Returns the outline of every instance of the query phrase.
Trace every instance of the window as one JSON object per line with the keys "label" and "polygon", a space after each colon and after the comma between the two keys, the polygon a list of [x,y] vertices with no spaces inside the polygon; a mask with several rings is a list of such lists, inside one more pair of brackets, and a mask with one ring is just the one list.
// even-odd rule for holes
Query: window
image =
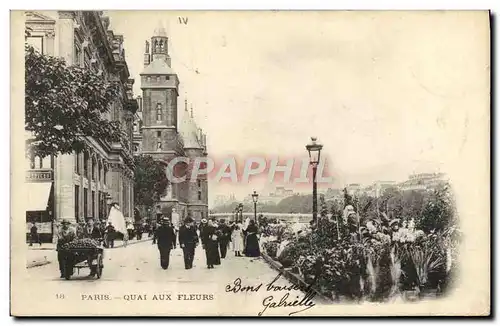
{"label": "window", "polygon": [[35,169],[35,158],[32,154],[30,157],[30,169]]}
{"label": "window", "polygon": [[92,180],[95,181],[96,179],[96,163],[95,159],[92,159],[92,164],[91,162],[92,166],[91,170],[92,176]]}
{"label": "window", "polygon": [[138,123],[136,122],[134,122],[133,125],[133,132],[138,132],[139,131],[138,127]]}
{"label": "window", "polygon": [[201,180],[197,180],[198,187],[200,188],[201,186]]}
{"label": "window", "polygon": [[95,191],[92,191],[92,201],[91,199],[92,205],[92,217],[96,218],[94,217],[96,217],[95,212]]}
{"label": "window", "polygon": [[84,152],[84,160],[83,164],[84,170],[84,176],[88,178],[88,166],[89,156],[88,152]]}
{"label": "window", "polygon": [[157,138],[160,138],[161,136],[161,131],[157,131]]}
{"label": "window", "polygon": [[162,105],[158,103],[157,106],[156,111],[157,117],[157,121],[162,121]]}
{"label": "window", "polygon": [[157,142],[157,151],[161,151],[162,149],[162,143],[161,142]]}
{"label": "window", "polygon": [[81,64],[81,55],[82,53],[80,47],[75,40],[74,51],[74,56],[73,60],[74,65],[80,66]]}
{"label": "window", "polygon": [[26,39],[26,43],[27,43],[32,46],[35,50],[42,54],[44,54],[43,47],[43,37],[39,36],[31,36]]}
{"label": "window", "polygon": [[107,182],[107,175],[108,169],[106,165],[104,168],[103,178],[103,182],[105,186]]}
{"label": "window", "polygon": [[39,169],[43,168],[42,160],[39,156],[35,156],[34,159],[34,167],[35,169]]}
{"label": "window", "polygon": [[75,185],[75,191],[74,204],[75,214],[75,218],[77,221],[78,223],[79,217],[79,186],[77,185]]}
{"label": "window", "polygon": [[74,158],[75,156],[75,172],[76,174],[80,174],[80,153],[76,152]]}
{"label": "window", "polygon": [[202,198],[202,192],[200,191],[198,191],[198,200],[201,200]]}
{"label": "window", "polygon": [[83,192],[84,198],[84,218],[86,218],[88,213],[88,189],[86,188],[84,188],[84,194]]}
{"label": "window", "polygon": [[102,176],[101,177],[102,173],[102,162],[100,161],[98,161],[97,179],[99,181],[101,180]]}

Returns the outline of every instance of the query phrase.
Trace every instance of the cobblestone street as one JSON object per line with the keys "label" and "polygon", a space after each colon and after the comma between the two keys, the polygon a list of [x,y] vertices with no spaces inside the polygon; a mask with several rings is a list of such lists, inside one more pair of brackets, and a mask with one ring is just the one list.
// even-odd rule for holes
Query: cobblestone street
{"label": "cobblestone street", "polygon": [[[99,307],[106,303],[106,314],[116,313],[127,315],[127,306],[132,305],[141,305],[142,313],[158,311],[158,305],[162,306],[166,315],[176,315],[191,309],[192,305],[200,305],[196,311],[212,315],[216,315],[232,306],[237,307],[235,314],[256,315],[264,309],[263,300],[272,295],[277,304],[286,293],[290,302],[304,297],[303,292],[296,290],[269,291],[265,288],[279,274],[261,258],[235,257],[231,251],[221,265],[211,270],[206,268],[204,251],[198,246],[196,252],[193,270],[184,270],[182,251],[179,247],[171,252],[170,266],[168,270],[162,270],[159,263],[159,254],[156,245],[152,245],[151,240],[122,248],[106,249],[102,279],[90,278],[88,269],[83,269],[69,280],[60,279],[57,261],[43,266],[27,269],[27,280],[31,284],[23,288],[41,301],[54,301],[51,311],[40,311],[41,314],[70,314],[71,304],[80,305],[79,309],[96,309],[92,312],[99,314]],[[264,315],[283,314],[301,310],[306,307],[298,307],[267,309]],[[242,290],[236,293],[225,291],[228,284],[234,289],[234,281],[240,277]],[[280,277],[274,284],[283,287],[291,287],[289,282]],[[64,301],[64,310],[58,301]],[[42,250],[51,254],[55,253],[49,250]],[[252,286],[253,290],[242,287]],[[176,301],[176,305],[168,303]],[[162,298],[168,300],[155,300]],[[80,304],[85,301],[85,305]]]}

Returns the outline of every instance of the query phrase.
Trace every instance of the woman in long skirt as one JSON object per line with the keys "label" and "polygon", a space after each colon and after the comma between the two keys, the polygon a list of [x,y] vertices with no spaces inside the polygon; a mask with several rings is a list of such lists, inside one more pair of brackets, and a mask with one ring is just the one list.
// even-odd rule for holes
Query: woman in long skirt
{"label": "woman in long skirt", "polygon": [[260,249],[258,239],[258,229],[256,225],[254,220],[251,220],[249,225],[246,231],[247,231],[246,242],[245,251],[245,255],[248,257],[259,257],[260,255]]}
{"label": "woman in long skirt", "polygon": [[220,257],[218,254],[218,243],[217,239],[216,230],[212,223],[211,224],[211,220],[207,225],[202,228],[200,232],[203,245],[206,255],[207,267],[210,269],[214,268],[214,265],[218,265],[217,264],[218,259],[220,265]]}
{"label": "woman in long skirt", "polygon": [[243,251],[244,247],[244,243],[243,241],[244,237],[241,224],[239,224],[239,223],[235,225],[231,235],[232,245],[233,249],[235,253],[235,256],[240,257],[242,256],[241,252]]}

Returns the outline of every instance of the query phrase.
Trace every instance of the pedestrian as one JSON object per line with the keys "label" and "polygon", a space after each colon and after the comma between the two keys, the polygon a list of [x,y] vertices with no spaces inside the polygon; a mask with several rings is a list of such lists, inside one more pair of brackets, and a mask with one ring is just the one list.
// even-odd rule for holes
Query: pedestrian
{"label": "pedestrian", "polygon": [[153,244],[156,244],[156,231],[158,227],[157,224],[156,220],[155,222],[153,222],[151,229],[152,234],[153,238]]}
{"label": "pedestrian", "polygon": [[217,265],[218,259],[220,265],[220,258],[218,254],[218,241],[216,233],[216,229],[213,225],[212,221],[207,221],[206,219],[202,219],[201,222],[202,227],[201,230],[201,236],[203,248],[205,251],[206,256],[207,268],[211,269],[214,268],[214,265]]}
{"label": "pedestrian", "polygon": [[106,228],[106,235],[105,235],[107,246],[108,247],[114,248],[115,233],[115,229],[110,220]]}
{"label": "pedestrian", "polygon": [[233,251],[235,252],[235,256],[238,257],[242,257],[241,253],[244,248],[244,240],[243,242],[244,237],[242,228],[241,224],[237,223],[234,226],[231,236]]}
{"label": "pedestrian", "polygon": [[231,240],[231,228],[226,224],[224,219],[221,219],[218,228],[218,230],[220,234],[219,242],[220,250],[220,256],[223,260],[226,256],[227,251],[229,244]]}
{"label": "pedestrian", "polygon": [[[177,227],[178,226],[173,225],[174,233],[174,239],[177,239],[177,238],[179,235],[179,231]],[[173,249],[176,249],[176,241],[174,240],[173,244]]]}
{"label": "pedestrian", "polygon": [[102,240],[102,236],[101,232],[97,226],[95,225],[94,220],[93,218],[89,218],[86,225],[85,230],[85,236],[83,237],[93,239],[99,242],[99,244]]}
{"label": "pedestrian", "polygon": [[65,244],[70,242],[76,239],[76,234],[74,230],[70,226],[71,223],[66,219],[61,220],[61,226],[57,233],[57,243],[56,247],[58,262],[59,263],[60,277],[63,278],[65,277],[65,268],[71,264],[67,264],[67,257],[61,247]]}
{"label": "pedestrian", "polygon": [[196,229],[193,224],[193,218],[188,217],[180,228],[179,231],[179,244],[183,251],[184,259],[185,269],[191,269],[193,266],[193,262],[195,253],[195,249],[199,242],[199,238]]}
{"label": "pedestrian", "polygon": [[249,224],[246,230],[245,255],[248,257],[259,257],[260,255],[260,251],[258,239],[258,228],[254,220],[250,220]]}
{"label": "pedestrian", "polygon": [[84,220],[82,220],[78,222],[76,229],[76,235],[78,239],[82,239],[85,238],[85,230],[86,224]]}
{"label": "pedestrian", "polygon": [[29,246],[32,246],[34,242],[39,244],[41,247],[42,245],[38,232],[38,229],[35,222],[32,222],[32,225],[30,229],[30,241]]}
{"label": "pedestrian", "polygon": [[168,218],[164,217],[161,221],[160,227],[156,230],[155,237],[160,254],[160,264],[165,271],[169,266],[170,252],[176,240],[174,230]]}

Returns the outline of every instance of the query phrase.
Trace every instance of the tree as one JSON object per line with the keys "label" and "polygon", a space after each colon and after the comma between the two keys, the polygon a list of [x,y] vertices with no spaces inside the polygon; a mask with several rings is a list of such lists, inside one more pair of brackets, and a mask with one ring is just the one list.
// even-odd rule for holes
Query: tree
{"label": "tree", "polygon": [[43,157],[60,154],[67,154],[84,149],[85,137],[91,137],[110,142],[123,142],[124,138],[119,121],[109,121],[104,116],[111,106],[121,95],[118,84],[106,81],[103,77],[89,70],[76,66],[67,66],[63,59],[42,55],[32,47],[26,44],[25,49],[25,128],[33,136],[26,142],[33,155]]}
{"label": "tree", "polygon": [[320,195],[320,217],[323,219],[328,219],[328,207],[325,201],[325,199],[324,195]]}
{"label": "tree", "polygon": [[134,158],[135,168],[134,176],[135,174],[134,192],[135,204],[138,205],[152,206],[155,202],[159,200],[161,195],[164,193],[168,185],[168,180],[166,176],[165,169],[162,163],[154,160],[150,155],[141,155]]}
{"label": "tree", "polygon": [[456,210],[454,199],[449,185],[445,184],[446,185],[440,185],[434,189],[428,192],[426,196],[421,218],[416,221],[416,227],[427,233],[433,230],[440,231],[447,227],[456,223],[456,215],[455,208]]}

